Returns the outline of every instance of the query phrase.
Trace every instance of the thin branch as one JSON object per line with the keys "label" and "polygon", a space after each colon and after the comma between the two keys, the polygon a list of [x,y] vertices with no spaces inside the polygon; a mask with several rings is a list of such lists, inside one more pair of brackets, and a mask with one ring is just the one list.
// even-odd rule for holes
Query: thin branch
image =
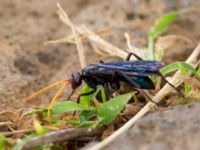
{"label": "thin branch", "polygon": [[91,137],[100,135],[105,129],[105,127],[100,127],[95,129],[83,128],[70,128],[62,130],[52,132],[48,133],[43,136],[34,138],[27,142],[22,146],[21,150],[30,150],[35,148],[44,144],[47,144],[52,143],[65,141],[69,140],[73,140],[82,137]]}
{"label": "thin branch", "polygon": [[147,50],[140,49],[131,44],[130,37],[128,33],[126,32],[125,31],[124,35],[126,39],[126,42],[128,47],[128,51],[131,52],[135,53],[136,54],[142,58],[144,58],[145,53],[143,53]]}
{"label": "thin branch", "polygon": [[98,49],[98,50],[103,51],[103,52],[108,54],[112,56],[116,56],[118,57],[125,58],[127,56],[127,52],[126,52],[123,50],[113,45],[106,41],[90,30],[86,27],[84,26],[80,27],[76,27],[76,28],[79,33],[90,32],[91,34],[92,35],[88,36],[89,41],[95,45]]}
{"label": "thin branch", "polygon": [[13,122],[7,121],[5,122],[0,122],[0,126],[9,126],[15,124]]}
{"label": "thin branch", "polygon": [[[46,41],[45,40],[44,45],[53,44],[60,44],[67,43],[76,44],[75,42],[75,38],[72,34],[71,36],[66,36],[62,38],[55,40]],[[107,33],[113,30],[110,28],[106,28],[93,32],[98,35],[102,35]],[[87,37],[91,35],[91,33],[86,33],[82,34],[78,34],[79,38],[82,40],[86,39]]]}
{"label": "thin branch", "polygon": [[[155,106],[155,104],[151,102],[148,102],[138,113],[123,126],[118,130],[101,142],[95,145],[88,149],[89,150],[99,150],[104,148],[105,147],[122,134],[126,132],[134,125],[136,121],[142,117],[147,113],[148,113],[151,108]],[[167,84],[154,96],[153,101],[158,102],[159,102],[167,95],[173,91],[172,87]],[[197,47],[186,61],[186,63],[188,63],[192,65],[194,67],[196,67],[198,64],[199,59],[200,55],[200,43]],[[181,74],[180,71],[177,71],[170,82],[177,87],[178,86],[183,82],[183,78],[181,78]]]}

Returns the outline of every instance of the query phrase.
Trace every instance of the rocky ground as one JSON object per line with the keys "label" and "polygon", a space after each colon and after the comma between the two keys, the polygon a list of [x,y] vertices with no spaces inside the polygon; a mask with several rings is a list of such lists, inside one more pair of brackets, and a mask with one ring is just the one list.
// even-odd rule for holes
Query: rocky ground
{"label": "rocky ground", "polygon": [[[123,134],[112,142],[110,145],[104,148],[106,150],[117,150],[121,149],[126,150],[165,150],[198,150],[200,147],[199,139],[200,137],[200,120],[197,114],[200,113],[200,103],[192,103],[184,106],[178,106],[162,111],[149,114],[139,120],[128,132]],[[88,147],[96,143],[90,143],[85,149]]]}
{"label": "rocky ground", "polygon": [[[56,13],[57,9],[56,2],[60,2],[74,23],[78,25],[85,24],[94,31],[110,27],[114,30],[110,33],[106,34],[103,38],[115,45],[123,49],[127,49],[124,32],[128,32],[134,45],[142,48],[147,46],[147,32],[157,18],[163,14],[173,11],[182,10],[185,8],[192,8],[191,10],[179,16],[178,18],[163,35],[177,35],[185,38],[183,39],[178,39],[167,46],[165,53],[164,61],[168,63],[173,61],[184,60],[192,51],[199,41],[200,37],[200,11],[198,8],[200,2],[195,0],[185,0],[181,1],[167,0],[144,0],[140,1],[136,0],[109,0],[111,1],[103,0],[76,0],[72,1],[68,0],[64,1],[59,0],[55,1],[45,0],[24,1],[16,0],[0,1],[0,80],[0,110],[2,111],[10,109],[13,110],[25,109],[37,106],[49,105],[50,98],[54,93],[53,91],[34,99],[34,101],[28,103],[24,101],[25,97],[47,85],[57,80],[69,78],[71,73],[80,69],[76,47],[70,44],[54,45],[50,45],[44,46],[42,42],[59,38],[71,34],[70,29],[61,23]],[[198,112],[199,104],[193,104],[188,106],[180,107],[175,108],[166,112],[158,112],[155,114],[151,114],[138,123],[135,128],[130,130],[130,134],[124,135],[127,140],[120,139],[126,144],[136,147],[149,149],[172,148],[182,148],[188,149],[182,145],[191,146],[190,140],[194,142],[193,146],[199,146],[197,139],[199,136],[197,124],[200,122],[194,117]],[[84,47],[87,60],[87,64],[95,63],[103,58],[99,55],[95,53],[89,43],[85,41]],[[119,146],[116,140],[108,149],[113,149]],[[169,42],[165,37],[160,42]],[[62,96],[64,99],[69,91],[67,91]],[[145,128],[144,132],[141,128]]]}

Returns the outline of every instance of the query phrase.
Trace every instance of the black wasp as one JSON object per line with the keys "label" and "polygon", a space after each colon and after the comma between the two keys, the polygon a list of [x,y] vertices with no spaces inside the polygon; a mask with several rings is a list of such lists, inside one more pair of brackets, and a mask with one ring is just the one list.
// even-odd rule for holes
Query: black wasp
{"label": "black wasp", "polygon": [[[144,60],[135,54],[133,53],[129,53],[125,61],[124,61],[105,63],[101,61],[97,64],[90,65],[82,69],[82,73],[76,72],[72,73],[72,77],[71,75],[72,80],[71,85],[72,83],[72,89],[76,89],[78,87],[82,84],[82,80],[89,86],[93,89],[93,90],[87,93],[84,93],[78,96],[85,96],[91,94],[95,92],[97,88],[97,85],[101,85],[106,89],[104,90],[109,91],[109,84],[112,89],[116,91],[120,89],[120,81],[124,82],[129,86],[141,91],[151,102],[151,98],[141,89],[155,89],[155,88],[154,84],[150,78],[150,76],[160,76],[166,82],[169,84],[180,93],[172,84],[168,82],[160,72],[160,68],[164,66],[164,63],[152,60]],[[139,60],[135,61],[130,61],[130,59],[132,55],[136,57]],[[71,96],[74,93],[72,92]]]}
{"label": "black wasp", "polygon": [[[64,83],[64,84],[60,89],[55,95],[48,109],[49,117],[50,115],[50,110],[55,100],[62,92],[65,88],[66,86],[71,84],[73,90],[69,97],[70,98],[73,94],[76,88],[77,89],[82,83],[83,80],[87,85],[93,89],[93,90],[87,93],[80,94],[78,98],[78,103],[81,96],[84,96],[89,95],[95,92],[97,88],[97,85],[101,85],[106,89],[104,90],[109,91],[109,84],[112,89],[116,91],[120,89],[120,81],[124,82],[125,83],[129,86],[141,92],[151,101],[152,101],[150,97],[142,90],[145,89],[155,89],[155,88],[154,84],[150,78],[152,76],[160,76],[163,80],[169,84],[180,93],[182,93],[177,89],[163,77],[159,70],[164,66],[164,63],[152,60],[144,60],[135,54],[133,53],[129,53],[125,61],[124,61],[105,63],[101,61],[97,64],[93,64],[83,68],[81,73],[77,72],[72,73],[71,78],[71,79],[66,80],[62,80],[52,84],[28,97],[27,99],[30,99],[35,96],[42,93],[55,86],[59,84]],[[139,60],[134,61],[130,61],[130,59],[132,55],[136,57]]]}

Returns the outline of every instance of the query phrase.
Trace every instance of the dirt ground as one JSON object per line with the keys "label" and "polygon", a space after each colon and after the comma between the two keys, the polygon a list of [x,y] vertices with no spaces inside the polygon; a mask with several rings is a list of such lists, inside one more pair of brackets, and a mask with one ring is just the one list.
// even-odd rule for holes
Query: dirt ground
{"label": "dirt ground", "polygon": [[[200,11],[198,7],[200,5],[200,1],[194,0],[185,0],[181,1],[167,0],[108,0],[64,0],[66,1],[58,0],[42,0],[44,1],[37,0],[31,1],[11,0],[7,1],[0,0],[0,65],[0,110],[17,109],[25,109],[37,106],[48,105],[51,98],[55,91],[48,92],[36,98],[31,102],[25,102],[24,98],[36,91],[55,81],[69,78],[72,72],[80,70],[80,65],[76,47],[70,44],[50,45],[44,46],[43,42],[50,40],[57,39],[71,34],[70,29],[63,24],[59,19],[56,12],[57,10],[56,3],[60,2],[62,6],[69,15],[73,22],[78,25],[84,24],[94,31],[110,27],[114,30],[102,37],[109,42],[123,49],[127,49],[124,33],[128,32],[131,38],[132,44],[138,47],[143,48],[147,46],[147,32],[157,18],[165,13],[175,11],[182,10],[186,8],[192,8],[178,17],[178,18],[162,36],[169,35],[176,35],[184,38],[177,39],[166,47],[164,61],[167,63],[174,61],[183,60],[189,55],[196,46],[200,38]],[[95,53],[89,42],[84,42],[84,46],[87,64],[95,63],[105,58]],[[70,88],[63,93],[60,99],[66,98]],[[162,42],[169,42],[167,38],[159,39]]]}

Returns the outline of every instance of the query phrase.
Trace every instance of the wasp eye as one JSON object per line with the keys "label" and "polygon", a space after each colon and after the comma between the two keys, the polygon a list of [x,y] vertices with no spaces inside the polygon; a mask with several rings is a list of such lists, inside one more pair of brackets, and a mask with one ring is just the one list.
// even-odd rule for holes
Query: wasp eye
{"label": "wasp eye", "polygon": [[82,76],[79,72],[76,72],[72,73],[72,77],[71,75],[72,79],[72,88],[74,89],[81,85],[82,81]]}

